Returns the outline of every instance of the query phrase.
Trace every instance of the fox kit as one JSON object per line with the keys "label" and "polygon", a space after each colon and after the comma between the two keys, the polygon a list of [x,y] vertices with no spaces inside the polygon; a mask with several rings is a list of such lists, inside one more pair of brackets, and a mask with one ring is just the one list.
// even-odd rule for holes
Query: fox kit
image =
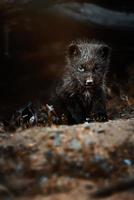
{"label": "fox kit", "polygon": [[82,123],[86,121],[107,121],[106,103],[105,92],[105,81],[108,68],[110,60],[111,49],[105,44],[100,42],[92,41],[94,42],[80,41],[75,41],[70,44],[67,51],[66,58],[67,64],[64,71],[63,75],[56,88],[56,92],[55,99],[53,102],[55,109],[60,113],[64,113],[68,120],[68,124]]}

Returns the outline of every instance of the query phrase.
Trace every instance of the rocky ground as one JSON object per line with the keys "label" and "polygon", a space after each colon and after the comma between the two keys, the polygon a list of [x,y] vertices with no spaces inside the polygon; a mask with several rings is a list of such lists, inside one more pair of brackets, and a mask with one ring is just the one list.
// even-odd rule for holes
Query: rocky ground
{"label": "rocky ground", "polygon": [[124,113],[122,118],[114,120],[110,120],[104,123],[87,123],[79,125],[69,126],[34,127],[24,130],[19,129],[13,133],[0,132],[0,199],[5,200],[9,199],[20,200],[27,200],[68,199],[70,200],[75,198],[80,199],[98,199],[98,198],[111,200],[120,199],[133,199],[134,191],[134,127],[134,113],[132,108],[126,118],[126,113]]}

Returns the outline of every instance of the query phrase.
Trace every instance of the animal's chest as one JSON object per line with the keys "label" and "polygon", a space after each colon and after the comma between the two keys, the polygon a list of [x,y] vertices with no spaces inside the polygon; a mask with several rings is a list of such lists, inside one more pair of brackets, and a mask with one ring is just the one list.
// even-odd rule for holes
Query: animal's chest
{"label": "animal's chest", "polygon": [[88,92],[90,91],[84,91],[84,92],[78,95],[77,94],[76,101],[77,109],[79,106],[79,108],[85,117],[89,117],[87,116],[89,115],[92,108],[92,97],[90,93]]}
{"label": "animal's chest", "polygon": [[[64,100],[64,102],[66,114],[70,124],[77,123],[82,123],[86,121],[86,118],[90,118],[90,113],[92,106],[92,104],[89,94],[85,94],[85,96],[83,96],[83,93],[74,95],[70,97],[71,96],[66,97]],[[85,97],[86,95],[86,99]]]}

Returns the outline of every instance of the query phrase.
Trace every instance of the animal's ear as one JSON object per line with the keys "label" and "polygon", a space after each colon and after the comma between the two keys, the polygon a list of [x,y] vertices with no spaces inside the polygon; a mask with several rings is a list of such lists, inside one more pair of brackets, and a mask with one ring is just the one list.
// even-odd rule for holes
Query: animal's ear
{"label": "animal's ear", "polygon": [[80,55],[80,50],[78,45],[76,44],[70,44],[68,48],[68,54],[70,58],[76,57]]}
{"label": "animal's ear", "polygon": [[99,56],[100,54],[102,58],[105,59],[109,58],[109,57],[111,53],[111,48],[107,45],[102,45],[98,50]]}

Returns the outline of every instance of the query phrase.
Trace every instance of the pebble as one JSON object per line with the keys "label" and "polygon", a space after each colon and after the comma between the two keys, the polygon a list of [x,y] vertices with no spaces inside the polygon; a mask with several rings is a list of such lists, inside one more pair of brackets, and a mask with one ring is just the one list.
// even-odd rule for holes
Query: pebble
{"label": "pebble", "polygon": [[79,140],[75,139],[74,139],[70,142],[69,147],[70,149],[77,150],[81,150],[82,148],[81,144],[80,144]]}
{"label": "pebble", "polygon": [[53,145],[56,146],[60,146],[61,144],[61,138],[59,134],[56,134],[55,137]]}
{"label": "pebble", "polygon": [[96,131],[99,133],[104,133],[106,131],[104,129],[100,129]]}
{"label": "pebble", "polygon": [[90,125],[89,122],[85,122],[84,125],[85,130],[86,129],[90,129]]}
{"label": "pebble", "polygon": [[84,141],[85,145],[90,145],[94,144],[93,140],[90,138],[86,138]]}
{"label": "pebble", "polygon": [[39,185],[40,189],[44,190],[44,189],[48,183],[49,179],[48,181],[48,177],[44,176],[40,177],[37,179],[37,184]]}
{"label": "pebble", "polygon": [[128,166],[132,166],[134,162],[132,160],[128,159],[124,159],[123,162],[124,164]]}

